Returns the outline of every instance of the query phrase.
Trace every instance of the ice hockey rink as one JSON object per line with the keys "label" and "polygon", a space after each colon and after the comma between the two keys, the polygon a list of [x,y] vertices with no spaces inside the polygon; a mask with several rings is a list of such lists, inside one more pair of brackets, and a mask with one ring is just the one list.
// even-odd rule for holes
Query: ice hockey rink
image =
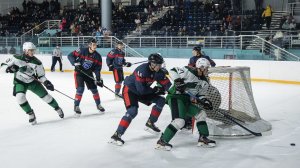
{"label": "ice hockey rink", "polygon": [[[58,102],[64,111],[65,119],[60,119],[53,109],[29,91],[27,97],[36,114],[38,124],[33,126],[28,123],[28,117],[21,109],[12,95],[13,85],[13,74],[5,74],[2,69],[0,76],[1,95],[0,108],[0,167],[4,168],[31,167],[40,167],[47,168],[60,167],[64,168],[95,167],[147,167],[151,168],[158,167],[209,167],[213,168],[220,167],[231,167],[246,168],[250,167],[295,168],[300,164],[300,154],[299,150],[300,142],[300,113],[299,109],[300,95],[300,85],[277,84],[262,82],[252,82],[254,98],[261,117],[272,124],[272,135],[260,137],[237,139],[219,139],[214,138],[217,142],[217,148],[202,148],[196,146],[198,137],[182,130],[170,143],[174,146],[171,151],[159,151],[154,149],[159,136],[155,136],[143,130],[146,121],[150,113],[150,107],[140,105],[139,113],[132,123],[123,137],[125,145],[121,147],[108,144],[111,136],[115,131],[121,118],[126,111],[122,100],[115,101],[112,93],[104,88],[99,88],[102,104],[106,110],[105,115],[100,115],[97,111],[90,91],[85,90],[81,104],[82,116],[78,118],[73,118],[73,101],[55,91],[50,93]],[[54,85],[56,89],[72,97],[75,93],[73,73],[69,72],[47,72],[46,76]],[[156,125],[164,130],[171,120],[170,108],[166,105]],[[102,75],[106,86],[114,88],[113,75]],[[290,146],[293,142],[296,146]]]}

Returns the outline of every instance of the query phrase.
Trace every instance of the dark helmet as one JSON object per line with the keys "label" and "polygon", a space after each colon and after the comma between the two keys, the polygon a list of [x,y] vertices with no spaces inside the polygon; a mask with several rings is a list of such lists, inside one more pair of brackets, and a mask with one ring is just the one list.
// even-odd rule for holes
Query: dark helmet
{"label": "dark helmet", "polygon": [[200,53],[201,51],[201,47],[197,46],[192,49]]}
{"label": "dark helmet", "polygon": [[95,38],[91,38],[88,40],[88,44],[93,43],[97,43],[97,40]]}
{"label": "dark helmet", "polygon": [[119,44],[123,45],[123,42],[121,41],[117,41],[116,44],[119,45]]}
{"label": "dark helmet", "polygon": [[152,53],[154,54],[150,54],[148,58],[148,62],[158,64],[163,64],[164,62],[164,60],[162,56],[158,53]]}

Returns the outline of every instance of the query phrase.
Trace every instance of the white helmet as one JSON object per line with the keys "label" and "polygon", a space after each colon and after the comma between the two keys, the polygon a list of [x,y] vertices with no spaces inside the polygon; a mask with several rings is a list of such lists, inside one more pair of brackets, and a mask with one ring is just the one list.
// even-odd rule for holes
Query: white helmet
{"label": "white helmet", "polygon": [[26,51],[31,49],[36,50],[36,46],[31,42],[25,42],[23,45],[23,51]]}
{"label": "white helmet", "polygon": [[205,58],[199,58],[196,62],[196,66],[195,64],[196,68],[206,68],[210,67],[210,62]]}

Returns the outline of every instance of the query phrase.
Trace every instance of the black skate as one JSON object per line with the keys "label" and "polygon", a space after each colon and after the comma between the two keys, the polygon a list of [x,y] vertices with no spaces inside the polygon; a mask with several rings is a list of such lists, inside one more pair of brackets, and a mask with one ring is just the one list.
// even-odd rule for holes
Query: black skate
{"label": "black skate", "polygon": [[34,112],[32,111],[26,114],[30,115],[29,116],[29,122],[30,124],[34,125],[38,122],[36,122],[36,118]]}
{"label": "black skate", "polygon": [[152,134],[157,135],[161,132],[159,128],[155,126],[155,125],[152,121],[151,122],[149,118],[147,122],[146,122],[144,130],[150,132]]}
{"label": "black skate", "polygon": [[118,146],[121,146],[125,143],[124,140],[121,139],[121,134],[117,132],[115,132],[111,138],[112,139],[108,142],[116,145]]}
{"label": "black skate", "polygon": [[61,108],[59,107],[56,109],[55,109],[58,114],[60,118],[64,118],[64,114]]}
{"label": "black skate", "polygon": [[97,104],[97,108],[100,112],[104,112],[105,111],[104,107],[100,106],[102,105],[100,103],[98,106]]}
{"label": "black skate", "polygon": [[172,149],[172,145],[166,142],[162,139],[162,136],[157,142],[157,144],[155,148],[155,149],[160,150],[170,151]]}
{"label": "black skate", "polygon": [[75,117],[80,117],[81,113],[81,111],[79,107],[80,106],[74,106],[74,110],[75,114],[74,113]]}
{"label": "black skate", "polygon": [[200,147],[209,147],[207,148],[215,147],[216,146],[216,142],[213,140],[208,139],[206,136],[202,136],[200,135],[199,137],[197,146]]}

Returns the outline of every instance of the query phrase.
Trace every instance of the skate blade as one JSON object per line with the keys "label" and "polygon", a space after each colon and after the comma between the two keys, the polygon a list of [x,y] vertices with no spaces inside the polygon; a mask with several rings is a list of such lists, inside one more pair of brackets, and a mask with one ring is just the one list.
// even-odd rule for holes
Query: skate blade
{"label": "skate blade", "polygon": [[159,150],[170,151],[172,148],[168,146],[162,146],[158,144],[157,144],[155,148],[157,150]]}
{"label": "skate blade", "polygon": [[105,112],[105,110],[106,109],[102,108],[97,110],[101,111],[99,112]]}
{"label": "skate blade", "polygon": [[157,132],[146,126],[145,125],[144,130],[154,135],[160,135],[160,132]]}
{"label": "skate blade", "polygon": [[124,144],[122,142],[114,140],[115,139],[111,139],[108,143],[118,146],[123,146]]}
{"label": "skate blade", "polygon": [[213,143],[206,144],[202,142],[198,142],[197,147],[210,148],[212,148],[216,146],[216,145],[217,144]]}
{"label": "skate blade", "polygon": [[36,125],[37,123],[38,122],[34,121],[29,124],[33,125]]}

